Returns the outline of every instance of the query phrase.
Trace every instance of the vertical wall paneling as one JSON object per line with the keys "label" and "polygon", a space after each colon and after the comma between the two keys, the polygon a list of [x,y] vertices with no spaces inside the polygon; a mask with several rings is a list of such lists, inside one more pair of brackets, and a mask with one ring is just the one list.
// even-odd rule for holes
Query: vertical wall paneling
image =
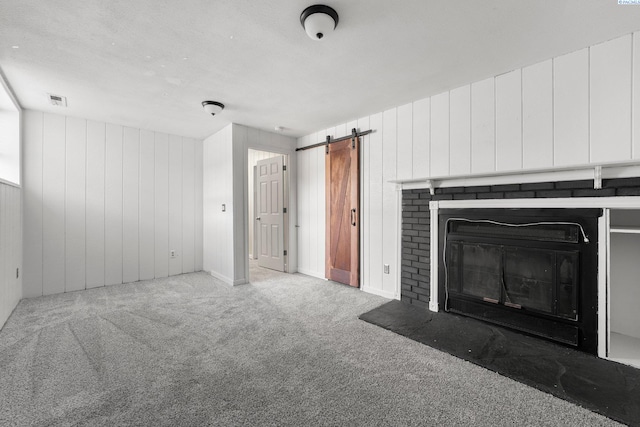
{"label": "vertical wall paneling", "polygon": [[[22,234],[22,218],[24,218],[24,262],[18,282],[24,283],[24,297],[31,297],[75,290],[152,278],[156,275],[156,241],[161,242],[164,235],[164,271],[159,276],[169,274],[169,232],[173,233],[173,241],[188,241],[189,249],[181,243],[177,245],[186,256],[177,258],[181,265],[173,272],[182,273],[184,260],[187,271],[195,271],[197,259],[202,264],[202,141],[184,139],[187,148],[182,154],[182,137],[172,137],[180,151],[173,150],[172,181],[178,187],[169,189],[169,135],[76,118],[26,110],[24,116],[24,166],[23,171],[24,217],[20,213],[21,204],[7,211],[8,218],[15,214],[20,220],[20,227],[12,227],[13,233]],[[176,200],[177,217],[169,224],[169,194]],[[22,263],[22,248],[17,257],[7,256],[2,259],[15,272],[13,264]],[[16,246],[22,247],[22,239],[18,239]],[[159,147],[156,160],[156,141]]]}
{"label": "vertical wall paneling", "polygon": [[471,107],[470,103],[471,89],[470,84],[450,91],[450,161],[449,171],[451,175],[462,175],[471,173]]}
{"label": "vertical wall paneling", "polygon": [[199,140],[195,142],[195,210],[196,214],[195,225],[195,270],[200,272],[203,268],[203,177],[203,141]]}
{"label": "vertical wall paneling", "polygon": [[68,117],[66,121],[66,174],[65,207],[65,257],[66,261],[65,272],[65,291],[72,291],[85,289],[86,283],[86,273],[85,269],[86,261],[86,235],[85,231],[86,217],[86,159],[87,133],[86,120]]}
{"label": "vertical wall paneling", "polygon": [[572,53],[558,57],[553,60],[553,96],[554,166],[567,166],[589,163],[589,49],[583,49]]}
{"label": "vertical wall paneling", "polygon": [[44,294],[50,294],[64,292],[65,288],[65,166],[65,142],[66,126],[65,117],[51,114],[44,114],[43,162],[43,260]]}
{"label": "vertical wall paneling", "polygon": [[23,173],[24,225],[23,297],[34,297],[43,295],[43,278],[42,274],[43,260],[43,198],[43,162],[43,113],[31,111],[25,111],[24,116],[25,124],[24,128],[23,151]]}
{"label": "vertical wall paneling", "polygon": [[[325,269],[324,265],[319,262],[320,253],[325,252],[325,247],[319,244],[319,234],[324,233],[325,228],[320,229],[320,212],[319,200],[325,196],[321,191],[320,184],[321,177],[324,177],[324,167],[320,168],[320,159],[325,160],[325,155],[324,150],[320,150],[310,150],[310,154],[308,168],[308,173],[311,180],[308,191],[309,199],[309,236],[310,242],[318,242],[317,244],[311,244],[309,252],[309,271],[321,277],[325,277]],[[320,143],[326,136],[323,132],[320,132],[316,135]]]}
{"label": "vertical wall paneling", "polygon": [[194,168],[195,158],[195,140],[188,138],[183,138],[182,145],[182,201],[181,205],[182,211],[182,252],[181,256],[182,262],[182,268],[181,272],[187,273],[195,271],[195,219],[196,215],[194,207],[195,205],[195,172]]}
{"label": "vertical wall paneling", "polygon": [[413,165],[413,115],[413,104],[407,104],[402,106],[398,107],[397,112],[397,179],[409,179],[414,178]]}
{"label": "vertical wall paneling", "polygon": [[449,92],[448,92],[431,97],[431,165],[430,167],[432,176],[449,176],[450,153],[449,136]]}
{"label": "vertical wall paneling", "polygon": [[0,183],[0,329],[2,327],[22,297],[22,280],[16,276],[16,267],[22,269],[21,262],[22,256],[21,195],[21,189]]}
{"label": "vertical wall paneling", "polygon": [[9,305],[9,285],[7,279],[8,262],[7,259],[7,252],[11,251],[11,247],[13,243],[6,235],[7,224],[10,220],[8,217],[7,207],[9,192],[8,186],[0,182],[0,329],[8,317]]}
{"label": "vertical wall paneling", "polygon": [[[154,269],[154,273],[156,278],[169,276],[169,253],[170,249],[169,244],[170,224],[169,217],[170,195],[169,196],[170,189],[169,164],[170,160],[169,145],[169,135],[161,133],[155,133],[155,140],[154,191],[154,215],[155,219],[154,230],[154,246],[155,250]],[[175,159],[171,162],[179,161],[181,159]]]}
{"label": "vertical wall paneling", "polygon": [[[320,277],[325,277],[325,267],[326,253],[325,249],[326,243],[326,187],[325,170],[326,156],[324,150],[314,150],[316,156],[312,156],[312,163],[315,159],[316,181],[316,185],[317,211],[316,224],[314,228],[315,233],[313,237],[315,238],[319,249],[316,254],[317,258],[316,265]],[[318,135],[326,139],[327,132],[319,132]]]}
{"label": "vertical wall paneling", "polygon": [[430,172],[430,106],[430,98],[426,98],[413,103],[413,114],[412,121],[413,131],[412,160],[413,164],[412,169],[414,178],[424,178],[429,176]]}
{"label": "vertical wall paneling", "polygon": [[632,43],[633,47],[633,63],[632,65],[633,75],[632,88],[633,86],[632,114],[633,128],[632,126],[633,149],[633,159],[640,159],[640,32],[633,33],[633,39]]}
{"label": "vertical wall paneling", "polygon": [[523,155],[523,169],[545,168],[553,166],[553,107],[552,60],[548,60],[522,69],[522,133]]}
{"label": "vertical wall paneling", "polygon": [[377,131],[368,135],[369,139],[366,147],[370,150],[369,159],[369,212],[368,216],[369,228],[369,279],[366,285],[366,289],[374,291],[383,289],[383,226],[384,222],[383,213],[383,186],[384,180],[382,174],[379,172],[383,170],[383,134],[384,130],[383,113],[380,113],[370,116],[370,126]]}
{"label": "vertical wall paneling", "polygon": [[212,261],[209,257],[209,253],[213,250],[210,234],[216,231],[209,215],[213,216],[213,208],[214,204],[212,190],[212,182],[214,170],[213,167],[213,160],[211,154],[211,146],[215,144],[216,140],[215,135],[208,138],[203,141],[203,150],[202,154],[203,164],[203,249],[203,271],[210,272],[213,266]]}
{"label": "vertical wall paneling", "polygon": [[[396,284],[397,262],[397,242],[398,232],[397,203],[398,197],[396,188],[396,184],[388,182],[397,179],[397,109],[393,109],[383,112],[383,130],[382,153],[383,157],[382,170],[383,185],[382,206],[382,215],[383,219],[382,226],[382,255],[384,264],[389,264],[391,273],[383,275],[382,288],[383,292],[390,295],[394,293]],[[382,265],[374,266],[371,267],[382,269]]]}
{"label": "vertical wall paneling", "polygon": [[471,173],[486,173],[495,171],[495,161],[496,157],[495,150],[495,78],[490,78],[471,84]]}
{"label": "vertical wall paneling", "polygon": [[[233,152],[232,123],[204,141],[203,188],[203,269],[218,278],[229,284],[233,284],[235,267],[234,262],[234,196],[232,177],[233,171]],[[226,210],[222,212],[221,205],[226,204]]]}
{"label": "vertical wall paneling", "polygon": [[169,209],[168,215],[169,221],[169,251],[175,251],[175,257],[169,257],[169,275],[182,274],[182,260],[184,256],[182,233],[183,225],[182,207],[183,203],[183,158],[183,149],[182,138],[171,135],[169,138],[169,187],[168,191],[169,197],[168,203]]}
{"label": "vertical wall paneling", "polygon": [[[310,261],[309,252],[310,248],[309,237],[309,178],[309,158],[311,154],[311,150],[299,151],[297,155],[298,161],[298,169],[297,174],[298,188],[303,189],[298,196],[299,203],[298,204],[297,230],[298,252],[298,271],[305,273],[310,270],[309,265]],[[299,146],[304,146],[309,145],[309,136],[300,139]]]}
{"label": "vertical wall paneling", "polygon": [[[367,286],[369,279],[369,259],[370,255],[369,240],[369,222],[368,218],[370,213],[368,202],[369,198],[369,185],[368,181],[370,177],[369,164],[369,149],[368,151],[369,136],[365,136],[361,138],[360,149],[360,206],[359,210],[360,238],[360,286],[363,288]],[[357,120],[357,128],[362,131],[370,129],[369,121],[369,117],[365,117]]]}
{"label": "vertical wall paneling", "polygon": [[631,92],[632,36],[628,35],[591,47],[590,54],[590,161],[595,162],[631,160]]}
{"label": "vertical wall paneling", "polygon": [[105,285],[123,284],[123,165],[123,127],[118,125],[106,124],[106,156],[105,179]]}
{"label": "vertical wall paneling", "polygon": [[140,131],[136,129],[125,127],[123,133],[123,245],[122,249],[123,259],[123,283],[134,282],[139,280],[139,189],[140,165]]}
{"label": "vertical wall paneling", "polygon": [[[232,166],[231,175],[233,214],[231,217],[233,234],[232,236],[233,252],[233,263],[234,267],[232,279],[234,284],[241,284],[248,283],[249,279],[248,250],[248,236],[246,224],[247,219],[246,214],[246,192],[248,176],[247,165],[248,160],[247,137],[246,127],[238,125],[232,125],[231,130]],[[276,135],[270,136],[270,143],[273,144],[278,139]]]}
{"label": "vertical wall paneling", "polygon": [[139,208],[139,272],[140,280],[146,280],[154,278],[155,270],[154,257],[155,259],[155,188],[154,184],[155,176],[155,142],[154,133],[142,129],[140,133]]}
{"label": "vertical wall paneling", "polygon": [[105,159],[105,150],[106,124],[101,122],[87,121],[87,178],[86,193],[86,288],[104,286],[105,282]]}
{"label": "vertical wall paneling", "polygon": [[496,77],[496,171],[518,170],[522,168],[522,97],[521,70],[519,69]]}
{"label": "vertical wall paneling", "polygon": [[11,221],[8,217],[8,211],[7,206],[9,194],[8,187],[4,183],[0,183],[0,329],[5,321],[5,313],[8,309],[9,289],[8,283],[6,283],[8,264],[7,256],[11,249],[13,242],[5,235],[7,227],[7,223]]}

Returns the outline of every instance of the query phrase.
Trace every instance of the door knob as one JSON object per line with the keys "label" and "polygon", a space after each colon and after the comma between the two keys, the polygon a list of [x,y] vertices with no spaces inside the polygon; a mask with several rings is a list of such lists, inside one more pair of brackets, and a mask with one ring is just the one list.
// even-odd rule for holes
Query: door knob
{"label": "door knob", "polygon": [[256,217],[256,220],[260,221],[261,219],[261,217]]}

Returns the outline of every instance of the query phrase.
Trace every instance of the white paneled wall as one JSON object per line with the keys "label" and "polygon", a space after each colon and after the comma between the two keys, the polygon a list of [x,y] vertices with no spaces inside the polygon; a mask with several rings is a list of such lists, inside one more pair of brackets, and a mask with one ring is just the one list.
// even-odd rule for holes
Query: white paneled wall
{"label": "white paneled wall", "polygon": [[561,57],[553,59],[553,137],[554,157],[553,162],[555,166],[569,166],[589,163],[589,49],[583,49]]}
{"label": "white paneled wall", "polygon": [[544,62],[522,69],[522,145],[523,167],[527,169],[546,168],[553,166],[553,77],[552,60]]}
{"label": "white paneled wall", "polygon": [[[640,157],[640,33],[635,33],[477,82],[361,119],[356,123],[359,129],[371,128],[375,132],[365,137],[362,146],[362,278],[363,289],[391,297],[398,293],[397,259],[399,254],[398,231],[400,226],[398,193],[391,181],[438,179],[507,173],[633,161]],[[316,149],[299,153],[300,168],[298,176],[299,271],[324,278],[324,150]],[[327,134],[338,137],[349,132],[353,124],[347,123],[299,138],[298,146],[324,141]],[[391,264],[391,275],[382,275],[382,264]]]}
{"label": "white paneled wall", "polygon": [[502,171],[517,170],[522,168],[522,89],[521,70],[515,70],[510,72],[496,77],[495,87],[496,91],[495,101],[496,105],[496,171]]}
{"label": "white paneled wall", "polygon": [[[325,271],[325,237],[324,232],[325,210],[325,151],[320,148],[301,151],[297,153],[298,163],[298,214],[297,218],[298,248],[298,272],[318,277],[324,277]],[[299,146],[304,146],[324,141],[326,137],[324,132],[319,132],[300,139]]]}
{"label": "white paneled wall", "polygon": [[[25,114],[24,163],[24,297],[31,297],[154,278],[202,269],[202,242],[195,237],[197,230],[202,228],[201,203],[202,187],[200,141],[98,122],[27,110]],[[180,235],[170,242],[175,244],[176,258],[170,260],[169,251],[170,238],[177,229]]]}
{"label": "white paneled wall", "polygon": [[[203,178],[204,204],[203,208],[204,214],[203,269],[218,278],[232,285],[235,279],[234,264],[234,221],[233,188],[232,125],[230,125],[206,139],[203,144],[203,155],[204,167]],[[225,211],[221,209],[225,204]]]}
{"label": "white paneled wall", "polygon": [[581,166],[632,161],[640,158],[640,83],[640,33],[635,33],[477,82],[396,108],[383,114],[397,116],[397,165],[404,164],[409,157],[413,163],[398,169],[395,180],[460,177],[527,170],[551,170],[558,167]]}
{"label": "white paneled wall", "polygon": [[0,329],[2,327],[22,297],[22,273],[22,232],[21,189],[17,187],[0,182]]}
{"label": "white paneled wall", "polygon": [[590,50],[590,123],[591,148],[590,157],[591,161],[613,161],[632,158],[631,133],[632,87],[632,36],[628,35],[599,45],[593,46]]}
{"label": "white paneled wall", "polygon": [[[327,135],[336,138],[349,134],[352,128],[362,130],[375,129],[374,133],[362,137],[360,166],[361,172],[361,265],[360,280],[363,290],[392,298],[396,297],[399,242],[399,194],[395,184],[389,182],[401,170],[412,169],[414,164],[421,168],[425,166],[413,156],[398,157],[399,129],[398,124],[409,125],[409,130],[404,130],[403,139],[415,134],[421,146],[417,148],[425,154],[423,161],[428,160],[423,146],[428,146],[429,137],[424,128],[420,126],[413,130],[412,125],[415,114],[429,114],[429,105],[422,102],[366,117],[306,136],[298,140],[299,147],[325,141]],[[325,151],[322,147],[298,152],[297,156],[298,164],[297,184],[298,188],[298,272],[317,277],[325,278],[325,222],[326,214],[325,191]],[[383,264],[390,264],[391,274],[383,274]]]}
{"label": "white paneled wall", "polygon": [[495,149],[495,79],[489,78],[471,85],[471,173],[485,173],[495,171],[496,160]]}

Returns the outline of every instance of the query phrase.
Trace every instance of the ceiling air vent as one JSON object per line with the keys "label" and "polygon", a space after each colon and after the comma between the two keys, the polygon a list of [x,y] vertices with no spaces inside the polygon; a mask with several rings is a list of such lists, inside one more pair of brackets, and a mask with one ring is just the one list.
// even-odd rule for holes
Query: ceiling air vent
{"label": "ceiling air vent", "polygon": [[59,106],[66,107],[67,105],[67,100],[65,96],[56,95],[52,94],[48,94],[50,101],[51,104],[55,106]]}

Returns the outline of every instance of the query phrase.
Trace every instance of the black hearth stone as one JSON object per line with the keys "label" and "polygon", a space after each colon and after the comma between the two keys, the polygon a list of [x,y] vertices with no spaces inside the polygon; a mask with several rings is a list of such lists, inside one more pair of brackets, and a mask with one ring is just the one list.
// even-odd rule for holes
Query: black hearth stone
{"label": "black hearth stone", "polygon": [[398,301],[392,301],[361,315],[360,319],[476,364],[505,376],[629,425],[640,425],[640,370],[621,364],[598,358],[587,353],[470,318],[449,313],[435,313]]}

